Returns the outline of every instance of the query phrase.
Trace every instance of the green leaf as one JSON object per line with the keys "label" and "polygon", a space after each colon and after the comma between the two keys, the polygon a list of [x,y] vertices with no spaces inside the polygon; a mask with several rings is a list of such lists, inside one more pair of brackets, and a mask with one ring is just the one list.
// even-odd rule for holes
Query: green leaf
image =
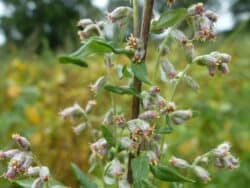
{"label": "green leaf", "polygon": [[124,77],[129,78],[130,78],[134,75],[133,74],[129,68],[125,65],[118,64],[117,66],[117,70],[118,78],[121,79]]}
{"label": "green leaf", "polygon": [[180,9],[168,10],[161,14],[160,18],[159,19],[152,22],[151,27],[151,31],[153,32],[157,32],[162,31],[162,30],[175,25],[179,23],[185,18],[187,14],[187,10],[184,8],[178,8]]}
{"label": "green leaf", "polygon": [[131,163],[133,178],[133,179],[137,181],[141,181],[146,178],[147,178],[149,171],[149,160],[147,156],[141,156],[134,158]]}
{"label": "green leaf", "polygon": [[117,48],[112,44],[104,39],[99,37],[92,37],[87,41],[75,52],[71,54],[59,57],[60,64],[61,63],[65,64],[67,63],[71,63],[82,66],[86,66],[87,64],[82,59],[86,60],[85,59],[90,56],[95,55],[97,54],[102,55],[106,53],[110,53],[112,52],[116,54],[122,54],[127,56],[130,57],[134,54],[133,53],[131,50],[121,49],[123,48]]}
{"label": "green leaf", "polygon": [[104,137],[107,141],[110,146],[114,146],[116,142],[115,138],[114,137],[107,127],[103,126],[101,126],[101,130]]}
{"label": "green leaf", "polygon": [[71,166],[74,173],[77,179],[81,185],[85,188],[96,188],[98,187],[89,177],[85,175],[82,171],[76,164],[72,163],[71,162]]}
{"label": "green leaf", "polygon": [[105,85],[104,87],[105,89],[114,93],[122,95],[125,94],[132,95],[136,96],[140,98],[141,97],[139,92],[138,92],[133,88],[126,87],[122,87],[110,85]]}
{"label": "green leaf", "polygon": [[149,81],[148,77],[147,70],[145,63],[141,62],[143,63],[138,63],[132,62],[131,68],[133,73],[134,73],[135,77],[141,81],[147,84],[151,85],[153,84]]}
{"label": "green leaf", "polygon": [[172,182],[190,182],[194,183],[195,181],[178,173],[178,172],[171,168],[167,166],[161,165],[154,166],[152,165],[151,164],[150,169],[151,171],[154,176],[159,179],[163,181]]}
{"label": "green leaf", "polygon": [[73,64],[78,65],[82,67],[88,67],[88,64],[80,59],[78,58],[76,58],[68,56],[60,56],[59,59],[60,63],[65,64]]}
{"label": "green leaf", "polygon": [[134,185],[133,183],[133,188],[157,188],[147,179],[143,179],[140,181],[135,180]]}
{"label": "green leaf", "polygon": [[[26,179],[22,179],[13,181],[13,183],[14,183],[19,186],[25,188],[29,188],[31,187],[33,182],[34,182],[36,178],[30,178]],[[49,183],[49,187],[52,188],[66,188],[66,186],[65,186],[61,183],[54,179],[50,179],[48,183]]]}
{"label": "green leaf", "polygon": [[141,156],[134,158],[131,163],[133,178],[134,179],[133,188],[155,188],[155,186],[147,179],[149,171],[149,160],[147,156]]}

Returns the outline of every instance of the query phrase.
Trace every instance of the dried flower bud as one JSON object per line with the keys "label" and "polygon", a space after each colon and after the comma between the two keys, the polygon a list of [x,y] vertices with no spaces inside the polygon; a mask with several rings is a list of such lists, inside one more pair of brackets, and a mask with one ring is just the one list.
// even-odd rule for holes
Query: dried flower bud
{"label": "dried flower bud", "polygon": [[172,79],[175,78],[177,73],[172,63],[171,63],[167,60],[163,60],[165,61],[161,61],[162,68],[166,75],[168,79]]}
{"label": "dried flower bud", "polygon": [[83,114],[85,113],[83,109],[81,108],[79,104],[75,103],[73,106],[66,108],[60,112],[59,113],[60,116],[64,118],[71,116],[74,117],[78,117],[78,116]]}
{"label": "dried flower bud", "polygon": [[93,108],[96,104],[96,101],[94,100],[89,100],[85,108],[85,112],[87,113],[91,112]]}
{"label": "dried flower bud", "polygon": [[86,123],[82,123],[78,125],[74,127],[73,126],[73,130],[76,135],[78,135],[84,130],[86,130],[84,129],[88,126],[87,125]]}
{"label": "dried flower bud", "polygon": [[204,11],[204,7],[203,3],[197,3],[195,6],[195,13],[201,15]]}
{"label": "dried flower bud", "polygon": [[134,119],[132,120],[131,120],[127,122],[129,130],[131,131],[133,140],[137,141],[138,140],[141,138],[146,138],[150,137],[153,133],[153,128],[151,128],[149,124],[147,122],[140,119]]}
{"label": "dried flower bud", "polygon": [[44,184],[44,182],[41,178],[37,178],[37,180],[36,178],[32,184],[31,188],[42,188]]}
{"label": "dried flower bud", "polygon": [[116,159],[114,159],[111,163],[111,164],[108,169],[109,176],[110,175],[114,177],[121,177],[124,173],[124,172],[121,165],[120,161]]}
{"label": "dried flower bud", "polygon": [[21,152],[17,154],[12,158],[11,159],[8,164],[8,167],[7,172],[3,175],[7,178],[9,179],[13,179],[17,176],[18,172],[19,174],[22,170],[23,172],[22,165],[24,163],[26,155],[28,155],[23,152]]}
{"label": "dried flower bud", "polygon": [[149,110],[153,109],[154,103],[151,95],[146,91],[142,91],[141,94],[142,98],[142,102],[144,110]]}
{"label": "dried flower bud", "polygon": [[224,74],[226,74],[230,72],[229,67],[227,63],[222,63],[218,66],[218,70],[222,72]]}
{"label": "dried flower bud", "polygon": [[166,107],[167,103],[167,102],[163,97],[158,94],[159,95],[156,95],[155,101],[157,106],[161,109]]}
{"label": "dried flower bud", "polygon": [[79,30],[78,33],[80,40],[83,40],[92,36],[101,36],[103,35],[101,30],[97,24],[89,24],[91,25],[87,25],[84,29],[85,30]]}
{"label": "dried flower bud", "polygon": [[207,66],[207,67],[209,71],[209,73],[212,77],[215,73],[217,68],[224,73],[230,72],[228,66],[225,66],[225,61],[226,59],[228,63],[228,61],[230,56],[226,57],[227,56],[222,56],[219,54],[213,52],[207,55],[204,55],[196,57],[193,62],[195,62],[199,64],[199,65],[203,65]]}
{"label": "dried flower bud", "polygon": [[90,145],[90,147],[91,151],[99,157],[102,158],[105,156],[106,156],[108,147],[107,141],[103,138],[100,139],[94,143]]}
{"label": "dried flower bud", "polygon": [[35,166],[37,167],[29,167],[26,172],[27,175],[31,176],[35,176],[39,174],[40,172],[41,167]]}
{"label": "dried flower bud", "polygon": [[159,115],[157,111],[149,110],[150,111],[146,111],[140,114],[138,118],[144,120],[149,121],[147,120],[158,119],[159,117]]}
{"label": "dried flower bud", "polygon": [[203,3],[197,3],[197,4],[190,6],[187,11],[189,12],[187,13],[191,16],[200,15],[202,15],[204,11],[204,7]]}
{"label": "dried flower bud", "polygon": [[79,30],[83,31],[86,26],[95,23],[90,19],[82,19],[78,21],[77,26]]}
{"label": "dried flower bud", "polygon": [[200,26],[199,30],[195,33],[195,39],[198,40],[203,41],[210,40],[214,40],[216,37],[216,35],[211,26],[209,22],[206,26]]}
{"label": "dried flower bud", "polygon": [[25,171],[32,165],[33,161],[33,157],[29,155],[27,155],[24,161],[21,166],[21,168],[24,172]]}
{"label": "dried flower bud", "polygon": [[217,60],[216,62],[219,64],[222,63],[229,63],[231,60],[231,56],[225,53],[221,53],[216,51],[212,52],[209,54]]}
{"label": "dried flower bud", "polygon": [[224,168],[225,166],[223,158],[216,157],[214,160],[214,165],[219,168]]}
{"label": "dried flower bud", "polygon": [[122,137],[120,140],[121,147],[125,149],[128,149],[130,151],[136,151],[138,147],[138,144],[129,138],[127,137]]}
{"label": "dried flower bud", "polygon": [[167,102],[167,106],[166,107],[168,112],[174,112],[176,110],[176,106],[174,102]]}
{"label": "dried flower bud", "polygon": [[207,170],[206,170],[200,166],[195,166],[194,169],[195,174],[205,183],[206,183],[211,180],[211,179]]}
{"label": "dried flower bud", "polygon": [[23,137],[18,134],[13,134],[12,137],[12,139],[16,140],[15,141],[23,150],[28,151],[30,150],[31,146],[30,142],[24,137]]}
{"label": "dried flower bud", "polygon": [[205,13],[205,15],[210,21],[215,22],[216,22],[218,18],[216,14],[212,11],[211,10],[207,10]]}
{"label": "dried flower bud", "polygon": [[180,158],[176,158],[175,156],[172,156],[169,161],[171,165],[177,168],[182,168],[183,169],[191,167],[190,166],[188,162]]}
{"label": "dried flower bud", "polygon": [[104,85],[106,81],[106,77],[104,76],[103,76],[99,78],[95,81],[95,83],[90,85],[90,90],[96,94],[98,94],[98,93],[102,88]]}
{"label": "dried flower bud", "polygon": [[114,23],[115,22],[120,21],[120,20],[128,17],[132,15],[133,9],[129,7],[120,6],[122,7],[118,7],[111,12],[107,14],[108,19],[112,22]]}
{"label": "dried flower bud", "polygon": [[238,167],[239,165],[239,159],[236,158],[232,155],[230,154],[228,155],[223,158],[223,163],[224,161],[225,167],[226,167],[230,169],[234,169]]}
{"label": "dried flower bud", "polygon": [[157,86],[151,86],[149,90],[149,94],[151,95],[155,95],[160,93],[160,88]]}
{"label": "dried flower bud", "polygon": [[204,55],[195,57],[195,60],[194,58],[193,62],[198,64],[199,65],[210,66],[212,64],[216,64],[217,60],[217,59],[209,54],[208,55]]}
{"label": "dried flower bud", "polygon": [[191,118],[192,116],[192,111],[190,110],[176,110],[178,111],[174,111],[171,115],[171,120],[172,120],[174,124],[178,125]]}
{"label": "dried flower bud", "polygon": [[7,159],[14,157],[14,155],[15,155],[21,151],[17,149],[10,149],[12,150],[0,151],[0,160]]}
{"label": "dried flower bud", "polygon": [[103,125],[107,125],[106,126],[111,124],[113,120],[114,111],[112,108],[107,112],[106,113],[102,122]]}
{"label": "dried flower bud", "polygon": [[7,172],[6,172],[2,175],[7,179],[15,179],[17,175],[16,169],[11,166],[8,166]]}
{"label": "dried flower bud", "polygon": [[113,123],[118,126],[122,128],[124,128],[126,121],[125,117],[122,113],[121,115],[114,115],[113,118]]}
{"label": "dried flower bud", "polygon": [[218,157],[223,157],[229,154],[231,146],[228,142],[225,142],[216,147],[213,151],[214,155]]}
{"label": "dried flower bud", "polygon": [[171,33],[170,33],[173,38],[177,40],[180,44],[185,45],[188,41],[188,39],[186,35],[181,31],[177,29],[175,29],[171,30]]}
{"label": "dried flower bud", "polygon": [[167,102],[165,107],[160,109],[160,113],[162,114],[174,112],[176,110],[176,106],[174,102]]}
{"label": "dried flower bud", "polygon": [[43,182],[47,182],[49,180],[50,172],[48,168],[49,167],[43,166],[40,168],[39,176]]}

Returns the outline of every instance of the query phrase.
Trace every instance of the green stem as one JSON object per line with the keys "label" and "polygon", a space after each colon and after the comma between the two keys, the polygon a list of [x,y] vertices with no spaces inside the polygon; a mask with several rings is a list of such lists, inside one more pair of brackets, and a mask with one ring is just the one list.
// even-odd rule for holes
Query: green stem
{"label": "green stem", "polygon": [[183,79],[188,70],[190,69],[191,65],[192,64],[187,64],[182,72],[181,76],[180,76],[174,86],[173,91],[170,97],[170,101],[172,101],[176,93],[177,88],[180,83]]}
{"label": "green stem", "polygon": [[164,49],[163,46],[167,43],[167,39],[168,40],[170,36],[170,32],[177,27],[175,26],[174,26],[169,29],[169,33],[167,35],[164,39],[159,46],[160,46],[159,52],[157,58],[157,60],[154,71],[154,75],[153,80],[156,81],[157,75],[158,69],[159,71],[160,59],[161,55]]}
{"label": "green stem", "polygon": [[157,60],[154,70],[154,74],[153,79],[155,82],[157,78],[157,74],[159,69],[160,62],[160,58],[162,51],[162,50],[161,48],[157,56]]}
{"label": "green stem", "polygon": [[138,4],[138,0],[133,0],[133,19],[134,35],[135,37],[139,37],[139,15]]}
{"label": "green stem", "polygon": [[[107,66],[106,70],[107,72],[107,77],[110,83],[113,84],[114,84],[114,80],[112,76],[111,68]],[[111,104],[114,111],[114,114],[116,114],[116,105],[114,96],[111,91],[110,94]],[[108,56],[105,57],[108,58]]]}
{"label": "green stem", "polygon": [[200,161],[206,157],[209,157],[210,156],[212,151],[208,151],[208,152],[202,155],[198,158],[197,157],[191,165],[191,169],[192,168],[197,165]]}

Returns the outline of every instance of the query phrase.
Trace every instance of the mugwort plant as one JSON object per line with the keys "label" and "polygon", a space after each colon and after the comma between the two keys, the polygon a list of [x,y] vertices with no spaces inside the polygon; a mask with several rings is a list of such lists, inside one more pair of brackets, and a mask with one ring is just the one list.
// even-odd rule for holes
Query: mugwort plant
{"label": "mugwort plant", "polygon": [[[197,181],[207,183],[212,179],[208,170],[209,165],[219,168],[234,169],[239,166],[239,160],[230,153],[231,143],[225,142],[196,157],[193,161],[187,161],[179,156],[166,157],[170,143],[166,143],[166,136],[173,132],[175,128],[184,124],[197,113],[191,109],[185,109],[179,108],[180,104],[175,103],[174,98],[179,84],[184,81],[195,90],[199,90],[199,84],[187,73],[190,69],[199,66],[207,68],[209,75],[213,76],[218,73],[225,74],[229,72],[228,64],[231,60],[231,56],[222,52],[214,51],[208,54],[198,55],[195,50],[196,41],[203,42],[215,40],[216,36],[214,29],[214,24],[218,18],[212,10],[206,10],[202,3],[195,4],[186,9],[182,8],[173,9],[169,8],[164,12],[158,15],[154,9],[155,0],[144,0],[143,11],[139,10],[138,0],[131,0],[131,7],[118,7],[106,14],[106,19],[98,22],[88,18],[81,19],[77,24],[79,30],[78,34],[82,45],[78,50],[71,54],[59,57],[61,63],[66,64],[70,63],[83,67],[88,67],[87,62],[91,56],[102,55],[104,59],[104,64],[107,73],[99,78],[89,86],[94,97],[84,107],[76,103],[58,113],[64,119],[68,118],[77,122],[73,129],[76,135],[80,134],[86,129],[90,128],[92,133],[93,141],[90,145],[91,154],[89,158],[90,167],[86,176],[77,165],[72,164],[72,168],[81,186],[87,188],[108,187],[131,188],[152,188],[160,187],[162,182],[168,182],[173,183],[179,187],[184,183],[193,183]],[[36,188],[41,187],[50,181],[48,168],[40,165],[33,166],[35,158],[30,149],[30,144],[25,138],[14,134],[13,139],[17,142],[21,149],[14,149],[0,152],[0,159],[10,159],[7,170],[3,176],[8,179],[13,180],[21,176],[36,176],[31,187]],[[111,103],[98,127],[94,126],[91,116],[94,107],[103,104],[98,104],[98,94],[104,91],[109,92]],[[169,55],[171,51],[170,42],[175,42],[186,52],[187,62],[183,70],[177,70],[171,62]],[[156,35],[163,36],[163,40],[158,43],[158,49],[153,53],[157,55],[152,75],[148,73],[148,66],[153,67],[147,60],[149,38]],[[131,116],[128,116],[115,99],[114,95],[131,95]],[[105,29],[108,24],[112,24],[119,32],[119,40],[110,40]],[[171,95],[167,97],[162,95],[161,88],[157,86],[159,79],[172,87]],[[130,65],[123,65],[113,61],[113,56],[125,56],[130,61]],[[192,32],[185,32],[180,29],[184,23],[190,26]],[[119,85],[117,79],[112,76],[113,69],[117,70],[117,77],[124,85]],[[98,181],[92,180],[89,176],[95,172],[99,174]],[[133,23],[133,32],[129,33],[129,23]],[[175,1],[167,0],[166,4],[171,7]]]}

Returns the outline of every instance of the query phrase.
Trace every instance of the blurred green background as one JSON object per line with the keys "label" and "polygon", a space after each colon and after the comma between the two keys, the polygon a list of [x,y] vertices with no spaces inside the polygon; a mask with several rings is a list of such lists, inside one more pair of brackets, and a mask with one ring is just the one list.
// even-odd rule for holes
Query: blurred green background
{"label": "blurred green background", "polygon": [[[116,6],[129,4],[128,0],[121,1],[53,0],[24,1],[8,0],[0,0],[0,41],[2,45],[0,51],[1,60],[0,81],[0,134],[1,138],[0,149],[10,148],[14,145],[10,138],[11,133],[17,132],[28,137],[32,143],[34,151],[42,162],[50,167],[53,177],[72,187],[77,187],[76,181],[70,169],[70,162],[75,162],[84,170],[88,170],[89,145],[91,141],[87,130],[77,137],[72,131],[72,122],[64,122],[58,115],[59,111],[77,101],[83,105],[92,97],[88,85],[96,80],[100,76],[106,73],[102,58],[91,59],[90,67],[86,70],[75,66],[59,64],[57,58],[58,54],[67,53],[74,50],[80,45],[76,33],[75,25],[79,18],[91,17],[97,20],[104,17],[104,13]],[[232,55],[231,72],[225,76],[218,75],[214,77],[209,77],[207,72],[204,68],[196,67],[190,73],[200,85],[199,93],[194,92],[184,84],[179,85],[175,101],[180,108],[192,108],[200,112],[200,116],[191,120],[184,126],[176,127],[174,133],[166,137],[169,144],[169,155],[175,154],[191,161],[194,157],[207,151],[223,141],[231,141],[233,153],[241,159],[240,167],[234,171],[209,169],[212,175],[212,181],[206,185],[197,184],[192,187],[223,187],[234,188],[239,186],[247,187],[250,182],[250,95],[250,52],[250,25],[249,16],[250,4],[249,0],[229,1],[209,1],[202,1],[209,7],[217,12],[219,16],[218,30],[219,34],[216,42],[198,44],[198,54],[207,53],[214,50],[223,51]],[[97,96],[98,104],[94,111],[93,118],[97,127],[102,118],[102,114],[110,107],[110,102],[106,100],[107,93]],[[171,57],[176,66],[180,68],[184,68],[185,60],[177,46],[171,46],[173,50]],[[152,65],[156,61],[155,46],[151,45],[149,52],[148,64]],[[120,105],[129,112],[129,98],[119,99]],[[187,7],[196,1],[177,1],[176,7],[181,6]],[[157,10],[162,11],[167,8],[164,0],[158,2],[156,6]],[[163,89],[163,96],[169,96],[169,86],[159,83]],[[7,188],[12,186],[4,180],[0,178],[0,187]],[[115,58],[118,63],[129,64],[127,59]],[[4,165],[0,162],[0,173],[4,172]]]}

